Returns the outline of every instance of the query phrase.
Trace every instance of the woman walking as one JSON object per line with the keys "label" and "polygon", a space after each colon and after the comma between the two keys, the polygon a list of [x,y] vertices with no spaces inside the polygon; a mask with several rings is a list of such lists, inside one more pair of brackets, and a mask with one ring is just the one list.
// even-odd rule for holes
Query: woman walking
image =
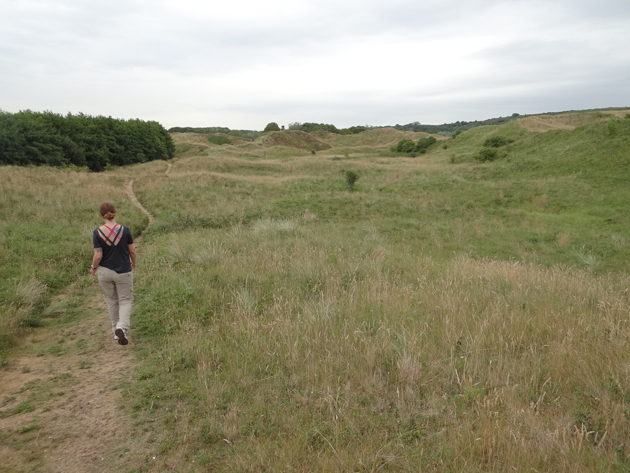
{"label": "woman walking", "polygon": [[128,345],[127,334],[130,327],[130,317],[133,300],[133,271],[136,261],[136,253],[130,229],[115,222],[116,211],[112,203],[103,203],[100,207],[100,214],[104,221],[103,225],[94,230],[93,235],[94,256],[90,270],[91,275],[98,275],[98,280],[104,294],[112,324],[112,330],[115,334],[114,338],[121,345]]}

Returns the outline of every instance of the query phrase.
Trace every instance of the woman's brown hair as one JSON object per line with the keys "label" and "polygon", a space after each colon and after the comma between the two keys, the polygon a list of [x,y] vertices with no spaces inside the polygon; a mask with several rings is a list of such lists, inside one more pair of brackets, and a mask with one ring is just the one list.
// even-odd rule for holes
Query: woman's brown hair
{"label": "woman's brown hair", "polygon": [[105,202],[107,203],[103,203],[100,207],[100,214],[103,218],[107,220],[111,220],[115,218],[116,212],[114,206],[110,203]]}

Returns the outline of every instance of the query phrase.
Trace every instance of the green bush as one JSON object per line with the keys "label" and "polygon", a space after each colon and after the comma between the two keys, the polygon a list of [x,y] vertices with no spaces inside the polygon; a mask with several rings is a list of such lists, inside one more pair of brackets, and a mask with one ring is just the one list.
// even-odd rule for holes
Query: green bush
{"label": "green bush", "polygon": [[485,140],[483,144],[484,147],[489,147],[498,148],[504,146],[510,142],[505,138],[501,136],[494,136]]}
{"label": "green bush", "polygon": [[356,182],[359,178],[359,176],[356,172],[352,171],[345,171],[345,176],[346,182],[348,186],[351,191],[354,190],[354,186]]}
{"label": "green bush", "polygon": [[452,138],[454,139],[462,133],[462,131],[461,130],[457,130],[452,134]]}
{"label": "green bush", "polygon": [[413,151],[416,145],[413,140],[407,139],[403,139],[396,145],[395,150],[392,146],[392,150],[397,152],[408,153]]}
{"label": "green bush", "polygon": [[427,137],[419,139],[416,145],[414,150],[418,152],[423,153],[433,144],[437,141],[435,137],[429,136],[431,137]]}
{"label": "green bush", "polygon": [[308,122],[302,123],[298,122],[294,122],[289,124],[289,130],[294,130],[303,131],[308,133],[312,133],[318,131],[326,131],[338,134],[339,130],[335,126],[331,124],[315,123]]}
{"label": "green bush", "polygon": [[473,156],[475,160],[482,162],[493,161],[497,159],[498,155],[498,150],[494,148],[488,147],[483,147],[478,153]]}
{"label": "green bush", "polygon": [[267,124],[264,130],[264,132],[280,131],[280,128],[277,123],[273,122],[271,122]]}
{"label": "green bush", "polygon": [[227,144],[231,144],[231,140],[228,138],[224,136],[220,135],[212,135],[208,137],[208,141],[214,144],[219,145]]}

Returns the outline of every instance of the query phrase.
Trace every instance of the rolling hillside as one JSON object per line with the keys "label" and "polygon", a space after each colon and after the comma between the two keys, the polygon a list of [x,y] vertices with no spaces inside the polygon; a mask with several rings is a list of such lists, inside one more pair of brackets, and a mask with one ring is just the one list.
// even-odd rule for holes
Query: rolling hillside
{"label": "rolling hillside", "polygon": [[[390,149],[403,139],[420,140],[429,135],[386,128],[341,136],[328,133],[274,132],[249,142],[211,143],[207,134],[173,133],[177,158],[118,168],[101,174],[95,190],[91,174],[46,168],[0,167],[0,305],[2,377],[12,383],[0,383],[0,451],[9,471],[52,470],[63,453],[68,470],[110,464],[110,471],[551,471],[564,472],[625,471],[630,464],[629,279],[630,245],[630,120],[625,113],[589,113],[547,117],[527,117],[502,125],[476,127],[448,139],[440,137],[417,157]],[[156,218],[140,246],[128,356],[114,353],[105,337],[109,329],[96,284],[83,270],[90,257],[89,232],[98,222],[94,211],[102,199],[120,203],[120,217],[137,235],[147,222],[121,189],[131,179],[136,197]],[[90,408],[95,441],[67,423],[65,407],[86,408],[89,395],[101,399],[111,389],[113,401]],[[50,231],[49,216],[58,212],[69,235],[62,246]],[[124,372],[108,372],[109,385],[97,380],[116,363],[124,363]],[[359,178],[349,186],[350,172]]]}

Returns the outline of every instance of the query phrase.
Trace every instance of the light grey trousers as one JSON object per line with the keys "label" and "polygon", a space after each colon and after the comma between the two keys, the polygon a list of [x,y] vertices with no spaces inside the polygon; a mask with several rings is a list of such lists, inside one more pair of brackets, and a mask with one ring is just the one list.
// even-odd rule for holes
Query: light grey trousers
{"label": "light grey trousers", "polygon": [[128,331],[130,327],[130,316],[134,299],[133,290],[133,272],[119,274],[114,271],[104,267],[99,266],[97,270],[98,280],[100,285],[103,290],[112,325],[112,331],[121,328]]}

